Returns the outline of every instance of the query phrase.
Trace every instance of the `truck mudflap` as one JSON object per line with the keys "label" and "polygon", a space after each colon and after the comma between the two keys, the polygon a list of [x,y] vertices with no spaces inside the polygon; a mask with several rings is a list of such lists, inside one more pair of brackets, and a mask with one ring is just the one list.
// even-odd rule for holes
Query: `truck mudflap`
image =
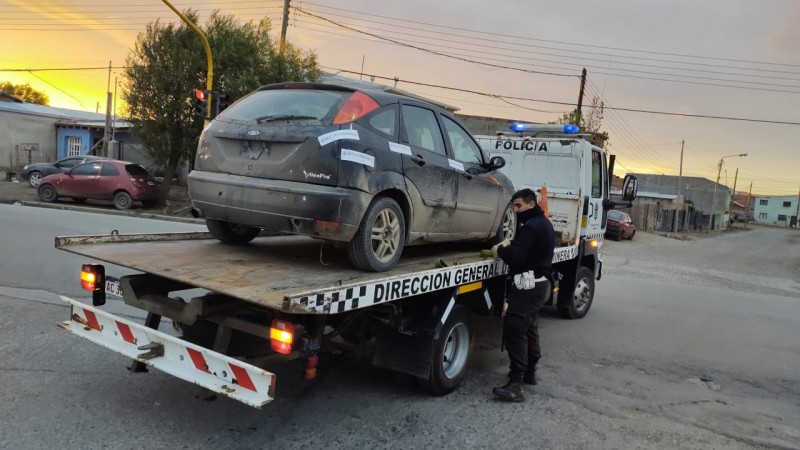
{"label": "truck mudflap", "polygon": [[274,399],[275,375],[257,367],[136,323],[126,320],[64,296],[60,298],[71,306],[70,320],[58,324],[61,328],[109,349],[153,367],[183,380],[188,381],[256,408],[259,408]]}

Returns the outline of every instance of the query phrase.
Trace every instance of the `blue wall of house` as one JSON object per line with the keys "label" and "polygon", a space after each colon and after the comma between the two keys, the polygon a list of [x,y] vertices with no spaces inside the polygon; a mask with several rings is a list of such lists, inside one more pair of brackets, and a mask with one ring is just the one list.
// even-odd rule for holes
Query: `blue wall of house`
{"label": "blue wall of house", "polygon": [[798,196],[764,196],[764,197],[755,197],[754,216],[753,220],[757,223],[781,225],[788,226],[791,221],[791,218],[797,215]]}
{"label": "blue wall of house", "polygon": [[59,128],[57,131],[57,156],[59,160],[68,156],[68,142],[70,137],[79,137],[81,140],[81,145],[80,154],[86,154],[90,150],[91,142],[90,130],[78,129]]}

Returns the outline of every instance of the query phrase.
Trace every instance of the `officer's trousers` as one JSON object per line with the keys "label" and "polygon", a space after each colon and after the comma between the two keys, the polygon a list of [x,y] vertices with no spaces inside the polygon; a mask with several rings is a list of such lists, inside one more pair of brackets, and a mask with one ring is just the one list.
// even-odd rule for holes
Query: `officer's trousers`
{"label": "officer's trousers", "polygon": [[528,290],[520,290],[512,283],[509,289],[508,304],[504,320],[503,339],[510,358],[510,371],[509,376],[512,380],[521,382],[524,372],[529,369],[528,364],[535,365],[541,356],[538,328],[539,320],[539,311],[545,302],[549,289],[549,281],[536,282],[535,288]]}

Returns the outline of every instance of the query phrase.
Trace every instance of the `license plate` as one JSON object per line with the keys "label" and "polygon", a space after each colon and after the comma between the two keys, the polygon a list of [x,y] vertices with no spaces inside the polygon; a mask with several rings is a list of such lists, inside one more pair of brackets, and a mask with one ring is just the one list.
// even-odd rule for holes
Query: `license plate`
{"label": "license plate", "polygon": [[110,276],[106,276],[105,287],[105,292],[112,295],[116,296],[121,297],[123,296],[121,288],[119,279]]}

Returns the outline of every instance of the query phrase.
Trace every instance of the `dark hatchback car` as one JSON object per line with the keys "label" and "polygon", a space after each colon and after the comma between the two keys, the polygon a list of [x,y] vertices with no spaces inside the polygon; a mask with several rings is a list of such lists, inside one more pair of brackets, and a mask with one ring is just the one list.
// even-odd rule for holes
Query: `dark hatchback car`
{"label": "dark hatchback car", "polygon": [[35,188],[39,186],[42,178],[52,174],[63,173],[77,166],[86,162],[98,160],[103,158],[91,155],[78,155],[68,157],[52,163],[38,163],[26,165],[19,173],[18,177],[23,180],[27,180],[30,186]]}
{"label": "dark hatchback car", "polygon": [[627,213],[615,210],[610,210],[608,214],[606,231],[606,235],[617,240],[627,239],[632,240],[635,233],[635,226]]}
{"label": "dark hatchback car", "polygon": [[112,201],[116,208],[122,210],[132,208],[134,201],[141,201],[145,207],[153,206],[157,202],[159,191],[158,185],[151,175],[141,165],[123,161],[103,159],[90,162],[77,166],[64,173],[46,176],[42,179],[38,189],[38,193],[41,200],[47,202],[55,202],[61,197],[70,197],[75,203],[84,203],[87,199]]}
{"label": "dark hatchback car", "polygon": [[447,111],[426,102],[399,94],[310,83],[283,83],[263,87],[241,99],[216,118],[201,135],[194,169],[189,175],[189,194],[197,214],[205,216],[210,233],[226,244],[247,244],[263,229],[293,233],[346,243],[350,261],[362,270],[383,271],[395,266],[405,245],[464,240],[499,240],[513,236],[517,219],[509,205],[512,183],[498,171],[506,162],[498,157],[487,160],[472,135]]}

